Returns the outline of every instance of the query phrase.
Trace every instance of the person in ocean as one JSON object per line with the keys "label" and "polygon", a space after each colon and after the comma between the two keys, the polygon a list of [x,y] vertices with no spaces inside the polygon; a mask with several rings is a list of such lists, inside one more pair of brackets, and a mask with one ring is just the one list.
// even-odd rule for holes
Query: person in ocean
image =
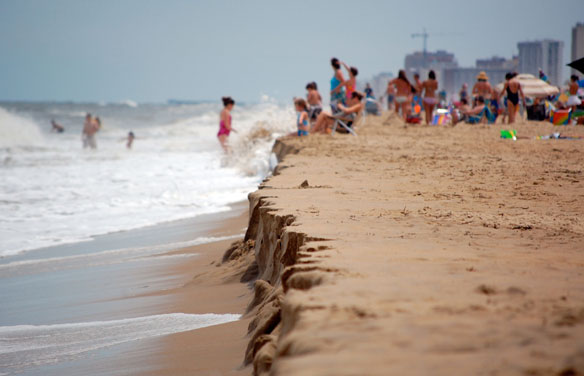
{"label": "person in ocean", "polygon": [[95,136],[99,129],[99,123],[92,117],[90,113],[87,113],[86,116],[82,132],[82,139],[83,149],[87,148],[96,149],[97,147]]}
{"label": "person in ocean", "polygon": [[389,82],[390,85],[395,85],[397,92],[395,99],[396,105],[396,112],[399,112],[398,108],[401,108],[402,114],[404,121],[406,120],[411,111],[410,105],[412,100],[412,93],[414,93],[416,89],[409,81],[404,70],[400,70],[397,77]]}
{"label": "person in ocean", "polygon": [[126,145],[128,149],[131,149],[132,147],[133,142],[135,138],[135,133],[134,135],[133,131],[128,132],[127,141]]}
{"label": "person in ocean", "polygon": [[506,81],[503,89],[500,94],[500,97],[506,95],[506,101],[508,109],[508,124],[514,123],[517,111],[519,107],[519,97],[521,96],[524,108],[526,104],[525,97],[522,90],[520,82],[516,79],[517,73],[513,72],[514,73],[507,73],[505,77]]}
{"label": "person in ocean", "polygon": [[306,102],[303,98],[298,98],[294,100],[295,107],[297,114],[297,136],[301,137],[302,136],[308,136],[309,132],[309,116],[307,111],[308,107]]}
{"label": "person in ocean", "polygon": [[311,82],[306,85],[307,94],[307,98],[306,100],[309,106],[308,113],[311,124],[315,122],[317,117],[322,111],[322,100],[321,96],[318,91],[316,82]]}
{"label": "person in ocean", "polygon": [[438,88],[438,84],[436,80],[436,76],[434,71],[430,70],[428,75],[428,79],[420,84],[420,95],[422,95],[422,90],[424,93],[423,102],[424,104],[425,120],[427,126],[431,121],[434,108],[438,102],[438,100],[436,97],[436,92]]}
{"label": "person in ocean", "polygon": [[225,108],[221,111],[220,118],[219,130],[217,136],[224,151],[228,152],[227,140],[231,131],[237,132],[232,128],[232,119],[231,112],[236,102],[230,97],[222,97],[222,101]]}
{"label": "person in ocean", "polygon": [[333,57],[331,60],[331,65],[333,69],[334,74],[330,82],[331,86],[330,97],[330,104],[332,112],[334,113],[338,112],[337,105],[340,103],[344,103],[345,99],[345,86],[341,83],[345,82],[343,74],[341,70],[341,65],[338,59]]}
{"label": "person in ocean", "polygon": [[51,132],[63,133],[65,129],[62,125],[58,124],[53,118],[51,121],[51,127],[52,125]]}

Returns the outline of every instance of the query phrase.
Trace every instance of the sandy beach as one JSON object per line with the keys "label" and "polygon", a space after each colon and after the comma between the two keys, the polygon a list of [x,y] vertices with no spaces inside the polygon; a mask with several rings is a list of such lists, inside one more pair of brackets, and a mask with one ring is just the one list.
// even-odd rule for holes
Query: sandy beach
{"label": "sandy beach", "polygon": [[250,196],[250,224],[245,239],[254,240],[259,273],[255,289],[246,361],[253,364],[255,374],[287,375],[453,375],[571,375],[584,373],[584,189],[582,140],[537,140],[532,137],[559,131],[569,135],[584,136],[583,127],[554,127],[548,123],[521,123],[513,126],[523,138],[516,141],[499,139],[500,129],[509,129],[508,125],[406,126],[393,115],[369,118],[357,130],[359,137],[315,135],[280,139],[274,148],[281,161],[272,177]]}

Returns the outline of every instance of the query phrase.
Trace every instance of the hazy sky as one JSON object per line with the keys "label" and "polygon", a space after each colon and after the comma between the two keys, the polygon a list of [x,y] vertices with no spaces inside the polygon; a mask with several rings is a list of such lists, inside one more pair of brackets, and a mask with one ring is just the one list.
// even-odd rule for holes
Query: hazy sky
{"label": "hazy sky", "polygon": [[[314,80],[327,89],[331,73],[329,58],[337,56],[360,69],[360,79],[384,71],[395,72],[403,66],[405,54],[422,49],[422,39],[411,39],[411,34],[427,28],[429,50],[444,49],[454,53],[462,66],[474,65],[474,59],[497,55],[507,57],[517,53],[517,41],[551,38],[564,41],[565,63],[569,62],[572,25],[584,19],[583,0],[536,0],[360,1],[276,0],[258,1],[104,0],[96,1],[74,0],[0,0],[0,100],[113,101],[131,99],[140,102],[163,102],[170,98],[189,99],[215,99],[225,95],[248,101],[256,101],[264,93],[282,101],[304,93],[305,82]],[[432,32],[446,34],[432,37]]]}

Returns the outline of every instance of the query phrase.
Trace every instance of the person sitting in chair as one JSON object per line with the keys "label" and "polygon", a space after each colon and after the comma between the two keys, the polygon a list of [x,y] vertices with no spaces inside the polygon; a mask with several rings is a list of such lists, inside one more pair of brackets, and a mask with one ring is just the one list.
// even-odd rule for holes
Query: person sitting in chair
{"label": "person sitting in chair", "polygon": [[338,109],[342,112],[333,116],[333,114],[327,112],[323,112],[318,116],[314,127],[311,133],[329,133],[332,127],[337,119],[344,121],[348,127],[352,127],[353,122],[357,116],[363,109],[363,105],[361,102],[364,96],[360,92],[354,91],[352,94],[349,102],[346,106],[341,103],[338,104]]}

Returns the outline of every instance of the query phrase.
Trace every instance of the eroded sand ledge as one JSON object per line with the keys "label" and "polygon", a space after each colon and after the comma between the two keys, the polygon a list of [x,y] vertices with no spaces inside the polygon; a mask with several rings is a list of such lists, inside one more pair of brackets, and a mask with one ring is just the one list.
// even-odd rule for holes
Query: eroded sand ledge
{"label": "eroded sand ledge", "polygon": [[[369,119],[356,137],[341,136],[280,139],[274,148],[281,162],[275,174],[250,196],[250,219],[245,241],[255,249],[255,295],[247,310],[252,317],[245,361],[254,365],[254,374],[293,375],[370,375],[579,374],[584,371],[584,186],[582,141],[499,140],[498,133],[501,126],[405,127],[398,120]],[[514,126],[525,136],[550,133],[556,129],[547,124]],[[570,133],[584,134],[582,128],[569,128]]]}

